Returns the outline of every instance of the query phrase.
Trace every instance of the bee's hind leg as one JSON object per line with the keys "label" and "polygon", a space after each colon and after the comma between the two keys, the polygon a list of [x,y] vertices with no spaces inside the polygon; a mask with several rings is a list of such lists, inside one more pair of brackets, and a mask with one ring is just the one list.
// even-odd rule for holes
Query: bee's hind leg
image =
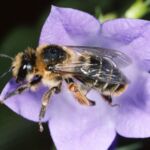
{"label": "bee's hind leg", "polygon": [[55,94],[55,93],[59,93],[60,92],[61,84],[61,82],[57,87],[53,87],[49,89],[49,90],[45,92],[42,98],[42,104],[39,115],[39,131],[42,132],[43,132],[44,129],[42,123],[42,119],[44,118],[46,111],[48,105],[50,100],[51,96]]}
{"label": "bee's hind leg", "polygon": [[84,93],[85,93],[81,87],[82,86],[79,86],[74,82],[72,78],[69,78],[65,79],[65,80],[68,85],[68,88],[73,94],[78,102],[83,105],[91,106],[95,105],[95,102],[91,100],[90,100],[86,97]]}
{"label": "bee's hind leg", "polygon": [[112,99],[111,95],[107,95],[101,94],[101,95],[105,101],[107,101],[110,106],[115,107],[120,105],[118,104],[112,104]]}

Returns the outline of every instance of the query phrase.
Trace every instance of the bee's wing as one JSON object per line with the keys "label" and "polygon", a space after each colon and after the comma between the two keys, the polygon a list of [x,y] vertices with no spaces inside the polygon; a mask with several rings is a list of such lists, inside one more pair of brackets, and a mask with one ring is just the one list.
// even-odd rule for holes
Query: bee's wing
{"label": "bee's wing", "polygon": [[[82,69],[81,68],[85,66],[92,66],[90,67],[94,66],[93,67],[96,65],[94,64],[89,64],[91,63],[85,64],[81,62],[76,62],[71,64],[70,64],[66,66],[62,65],[56,66],[55,70],[57,73],[64,74],[70,74],[74,76],[84,80],[84,78],[86,78],[90,79],[95,80],[99,79],[101,81],[106,82],[110,84],[125,84],[125,82],[124,81],[120,81],[120,80],[117,76],[112,74],[112,75],[109,73],[107,73],[103,71],[101,71],[97,74],[90,75],[90,74],[82,72]],[[91,71],[93,71],[98,72],[99,70],[99,68],[93,68],[95,69]],[[110,79],[111,77],[111,81]],[[127,80],[126,82],[128,82]],[[74,69],[75,68],[77,69]]]}
{"label": "bee's wing", "polygon": [[117,65],[115,66],[121,67],[125,67],[129,65],[130,63],[131,65],[131,59],[125,54],[117,50],[102,48],[98,47],[94,47],[78,46],[65,46],[66,48],[70,48],[70,49],[79,53],[87,52],[91,53],[96,56],[99,57],[104,57],[109,59]]}

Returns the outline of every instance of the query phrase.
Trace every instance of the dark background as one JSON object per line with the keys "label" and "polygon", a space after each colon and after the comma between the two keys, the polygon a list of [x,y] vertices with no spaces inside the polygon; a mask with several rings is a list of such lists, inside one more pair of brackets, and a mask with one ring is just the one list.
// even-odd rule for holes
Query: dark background
{"label": "dark background", "polygon": [[[1,1],[0,6],[0,52],[8,54],[13,57],[17,52],[22,50],[29,46],[34,47],[38,46],[38,41],[41,29],[44,22],[49,13],[52,4],[57,6],[70,7],[82,10],[92,14],[98,17],[103,15],[103,19],[105,20],[115,13],[116,17],[122,17],[125,13],[136,1],[126,0],[127,1],[113,0],[77,0],[73,1],[69,0],[58,0],[54,2],[54,0],[25,0],[27,1],[19,0],[15,0],[11,1],[5,0],[6,1]],[[37,124],[29,121],[17,115],[5,106],[0,106],[0,150],[16,150],[20,149],[24,150],[28,149],[29,150],[53,150],[55,149],[49,135],[49,131],[47,126],[45,123],[45,132],[41,134],[38,132],[38,128]],[[117,136],[115,144],[118,150],[148,150],[150,146],[150,139],[129,139]],[[10,65],[6,60],[1,59],[0,64],[0,74],[7,70]],[[8,76],[0,80],[0,86],[2,90],[2,88],[11,76],[9,74]],[[150,13],[148,11],[139,17],[148,20],[150,19]],[[143,1],[144,4],[147,1]]]}

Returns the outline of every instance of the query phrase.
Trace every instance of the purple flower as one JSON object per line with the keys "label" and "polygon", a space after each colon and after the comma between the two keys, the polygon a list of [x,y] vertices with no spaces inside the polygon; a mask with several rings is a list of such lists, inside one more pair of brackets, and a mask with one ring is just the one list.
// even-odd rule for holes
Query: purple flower
{"label": "purple flower", "polygon": [[[116,136],[116,132],[121,135],[127,137],[143,138],[150,136],[150,74],[148,73],[150,69],[150,22],[136,19],[117,19],[100,24],[98,20],[89,14],[76,10],[68,8],[61,8],[53,6],[51,12],[46,21],[43,27],[40,38],[40,44],[51,44],[74,45],[95,46],[116,49],[121,51],[131,57],[133,63],[127,67],[122,69],[123,73],[127,76],[130,81],[130,83],[126,91],[121,96],[113,97],[113,103],[118,103],[120,107],[112,107],[105,102],[98,92],[93,90],[88,93],[88,97],[96,102],[96,106],[90,107],[82,106],[75,101],[73,95],[68,91],[65,83],[63,83],[62,92],[53,96],[48,107],[44,121],[48,121],[50,132],[56,146],[58,150],[105,150],[110,146]],[[41,98],[46,88],[42,87],[35,92],[27,91],[20,95],[13,96],[6,101],[5,104],[14,111],[26,118],[37,122],[41,104]],[[2,98],[9,92],[15,89],[18,85],[16,84],[14,79],[13,79],[7,83],[0,97]]]}

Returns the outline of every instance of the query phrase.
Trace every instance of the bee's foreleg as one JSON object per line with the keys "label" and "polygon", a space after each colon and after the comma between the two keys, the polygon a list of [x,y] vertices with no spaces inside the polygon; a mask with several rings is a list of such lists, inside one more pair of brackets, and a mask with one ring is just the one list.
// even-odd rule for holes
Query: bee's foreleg
{"label": "bee's foreleg", "polygon": [[51,97],[53,95],[56,93],[59,93],[60,92],[61,84],[61,82],[57,87],[53,87],[49,89],[49,90],[45,92],[42,98],[42,104],[39,115],[39,131],[42,132],[43,132],[44,128],[43,130],[42,122],[42,118],[44,118],[46,111],[48,105]]}
{"label": "bee's foreleg", "polygon": [[24,91],[32,87],[33,86],[34,86],[40,82],[41,80],[41,78],[37,78],[37,79],[27,83],[18,87],[18,88],[11,92],[6,95],[3,99],[3,100],[0,101],[2,103],[9,98],[15,95],[23,93]]}
{"label": "bee's foreleg", "polygon": [[85,96],[84,91],[83,92],[81,88],[79,88],[79,87],[73,80],[72,78],[68,78],[64,80],[66,81],[68,85],[68,89],[72,92],[79,103],[83,105],[91,106],[95,105],[95,102],[91,100],[90,100]]}

